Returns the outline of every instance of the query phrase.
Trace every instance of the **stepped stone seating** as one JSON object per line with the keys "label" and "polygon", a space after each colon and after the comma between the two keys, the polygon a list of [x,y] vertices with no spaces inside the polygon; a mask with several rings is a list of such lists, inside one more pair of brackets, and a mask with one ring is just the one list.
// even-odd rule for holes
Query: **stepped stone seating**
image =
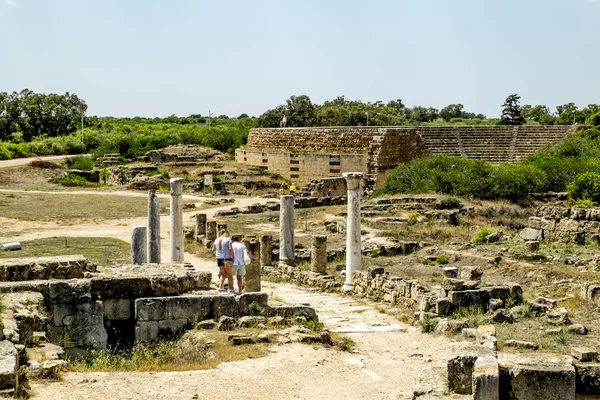
{"label": "stepped stone seating", "polygon": [[548,145],[583,127],[563,126],[433,126],[403,127],[335,127],[259,128],[251,129],[246,147],[236,150],[236,161],[241,164],[254,165],[279,173],[301,185],[307,184],[311,179],[341,176],[345,172],[362,172],[364,176],[364,185],[369,187],[382,185],[386,172],[398,165],[429,154],[436,154],[482,160],[496,163],[522,160]]}

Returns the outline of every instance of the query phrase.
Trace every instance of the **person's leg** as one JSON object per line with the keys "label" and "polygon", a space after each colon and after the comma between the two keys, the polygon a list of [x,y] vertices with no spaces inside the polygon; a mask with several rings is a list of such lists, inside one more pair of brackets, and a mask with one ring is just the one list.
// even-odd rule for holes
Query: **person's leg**
{"label": "person's leg", "polygon": [[230,291],[234,290],[233,275],[233,262],[231,261],[225,261],[225,270],[228,283],[228,287]]}
{"label": "person's leg", "polygon": [[242,293],[243,291],[243,276],[239,275],[237,275],[237,280],[238,292]]}

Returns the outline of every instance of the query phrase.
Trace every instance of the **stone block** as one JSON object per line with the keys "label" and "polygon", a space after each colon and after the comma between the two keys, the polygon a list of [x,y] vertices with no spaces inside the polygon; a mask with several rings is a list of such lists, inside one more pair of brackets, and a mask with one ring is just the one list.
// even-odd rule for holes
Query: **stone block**
{"label": "stone block", "polygon": [[318,321],[318,317],[315,310],[309,306],[298,305],[294,306],[269,306],[270,315],[275,316],[280,316],[284,318],[292,318],[296,316],[301,315],[305,317],[309,321]]}
{"label": "stone block", "polygon": [[457,279],[453,278],[444,278],[443,283],[443,289],[447,291],[460,291],[463,287],[464,281],[462,280]]}
{"label": "stone block", "polygon": [[539,241],[543,239],[542,235],[542,231],[540,229],[526,228],[519,233],[520,238],[525,241]]}
{"label": "stone block", "polygon": [[159,332],[158,321],[138,321],[135,330],[135,343],[148,342],[153,342],[157,340]]}
{"label": "stone block", "polygon": [[472,379],[475,363],[478,358],[488,356],[493,357],[494,355],[491,350],[482,345],[469,343],[459,343],[454,345],[452,355],[448,360],[447,364],[448,374],[448,385],[451,390],[459,394],[472,394]]}
{"label": "stone block", "polygon": [[480,280],[483,275],[483,270],[481,267],[477,266],[464,266],[460,268],[459,278],[466,281],[475,281]]}
{"label": "stone block", "polygon": [[254,303],[262,308],[268,304],[268,294],[259,292],[251,292],[249,293],[244,293],[241,295],[235,297],[237,304],[239,315],[245,315],[249,313],[251,303]]}
{"label": "stone block", "polygon": [[[61,327],[65,325],[64,321],[66,317],[75,314],[77,311],[77,306],[74,304],[56,304],[52,306],[53,325],[57,327]],[[69,322],[70,320],[65,321]]]}
{"label": "stone block", "polygon": [[197,325],[197,329],[213,330],[216,325],[215,320],[213,319],[208,319],[210,320],[205,320],[198,323]]}
{"label": "stone block", "polygon": [[0,389],[9,389],[16,388],[18,381],[19,355],[17,350],[12,342],[5,340],[0,342]]}
{"label": "stone block", "polygon": [[458,273],[459,271],[457,267],[445,267],[441,269],[443,270],[442,271],[444,278],[456,278],[458,277]]}
{"label": "stone block", "polygon": [[591,362],[596,360],[598,355],[597,351],[595,351],[589,348],[585,347],[577,347],[571,349],[571,355],[576,359],[582,362]]}
{"label": "stone block", "polygon": [[134,316],[137,321],[157,321],[167,319],[168,309],[168,304],[165,297],[158,297],[156,298],[144,298],[136,299],[134,303]]}
{"label": "stone block", "polygon": [[514,322],[514,317],[511,313],[511,312],[505,309],[497,309],[493,314],[491,318],[494,323],[502,324],[503,323],[508,323],[510,324]]}
{"label": "stone block", "polygon": [[90,280],[70,280],[66,281],[51,281],[49,284],[49,302],[52,304],[61,304],[84,303],[91,302],[92,299],[91,294],[91,284]]}
{"label": "stone block", "polygon": [[231,341],[234,346],[236,346],[248,344],[254,344],[254,342],[253,338],[249,337],[241,336],[243,337],[234,337]]}
{"label": "stone block", "polygon": [[212,308],[212,315],[215,319],[224,316],[229,316],[233,317],[238,315],[238,304],[235,297],[230,295],[217,295],[211,296]]}
{"label": "stone block", "polygon": [[491,299],[499,299],[503,301],[507,299],[510,295],[510,288],[507,286],[491,286],[487,287],[484,287],[480,289],[486,291],[489,295],[490,300]]}
{"label": "stone block", "polygon": [[413,399],[423,400],[428,398],[437,398],[435,396],[443,396],[447,391],[447,366],[443,363],[435,363],[426,365],[422,368],[416,380],[413,390]]}
{"label": "stone block", "polygon": [[504,301],[500,299],[492,298],[491,297],[489,304],[489,308],[491,311],[495,311],[504,307]]}
{"label": "stone block", "polygon": [[570,219],[561,219],[556,226],[556,230],[558,231],[569,232],[578,232],[579,230],[579,224],[577,221]]}
{"label": "stone block", "polygon": [[542,229],[542,218],[540,217],[530,217],[528,221],[529,228],[536,229]]}
{"label": "stone block", "polygon": [[532,354],[524,355],[503,353],[498,356],[500,375],[500,398],[512,400],[575,400],[576,386],[576,374],[570,357],[551,354]]}
{"label": "stone block", "polygon": [[492,356],[486,356],[482,357],[478,357],[474,365],[472,376],[472,388],[473,400],[499,400],[499,369],[496,357]]}
{"label": "stone block", "polygon": [[490,300],[489,292],[480,289],[478,290],[453,291],[448,292],[448,296],[450,300],[454,307],[468,307],[472,306],[476,307],[481,306],[485,312],[489,304],[489,298]]}
{"label": "stone block", "polygon": [[572,324],[567,327],[567,331],[572,334],[579,335],[587,335],[588,331],[588,330],[584,325],[580,324]]}
{"label": "stone block", "polygon": [[107,320],[130,320],[132,312],[131,314],[132,301],[128,299],[109,299],[103,301],[104,318]]}
{"label": "stone block", "polygon": [[468,324],[466,321],[456,320],[449,320],[445,318],[439,321],[435,329],[435,333],[446,333],[462,331],[463,329],[468,328]]}
{"label": "stone block", "polygon": [[574,367],[576,371],[576,392],[579,393],[591,395],[600,395],[600,363],[596,362],[585,363],[581,362],[575,362]]}
{"label": "stone block", "polygon": [[523,349],[532,350],[537,350],[539,347],[539,345],[535,343],[527,341],[515,340],[506,340],[504,344],[505,347],[510,347]]}
{"label": "stone block", "polygon": [[565,308],[559,308],[555,310],[546,313],[546,318],[548,323],[554,325],[569,325],[570,323],[568,312]]}
{"label": "stone block", "polygon": [[525,241],[525,247],[526,251],[531,252],[535,252],[539,251],[540,247],[540,242],[538,241]]}
{"label": "stone block", "polygon": [[522,287],[517,283],[509,283],[506,285],[510,288],[509,289],[510,296],[516,304],[521,304],[523,301],[523,294]]}
{"label": "stone block", "polygon": [[167,306],[167,319],[177,320],[178,319],[186,319],[189,321],[199,321],[208,318],[211,314],[211,298],[207,296],[180,296],[176,297],[170,297],[164,298]]}
{"label": "stone block", "polygon": [[181,332],[191,325],[188,319],[184,318],[185,319],[170,319],[166,320],[158,321],[158,328],[159,334],[163,334],[172,335],[177,334]]}

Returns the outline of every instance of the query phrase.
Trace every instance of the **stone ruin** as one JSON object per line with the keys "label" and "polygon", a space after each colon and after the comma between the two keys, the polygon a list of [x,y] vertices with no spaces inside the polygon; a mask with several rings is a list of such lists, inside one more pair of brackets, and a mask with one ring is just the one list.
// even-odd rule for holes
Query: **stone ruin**
{"label": "stone ruin", "polygon": [[527,242],[538,242],[542,240],[553,242],[571,243],[581,245],[600,242],[600,209],[586,209],[562,207],[544,206],[538,208],[533,216],[529,218],[529,227],[520,232],[520,237]]}
{"label": "stone ruin", "polygon": [[363,173],[364,183],[367,187],[379,186],[383,183],[387,172],[398,165],[429,154],[438,154],[496,162],[509,162],[521,160],[550,144],[565,137],[581,127],[565,126],[422,126],[414,127],[403,126],[399,127],[325,127],[251,128],[246,146],[236,150],[236,163],[260,167],[279,174],[301,186],[305,186],[312,179],[319,179],[324,177],[335,178],[347,172],[357,171]]}
{"label": "stone ruin", "polygon": [[[257,309],[277,322],[301,315],[306,320],[318,320],[315,310],[305,305],[269,306],[267,293],[260,293],[260,265],[257,261],[248,266],[246,291],[238,296],[228,293],[220,293],[210,287],[212,276],[210,272],[200,272],[183,260],[183,231],[181,191],[182,179],[171,179],[171,229],[169,263],[161,263],[158,202],[153,192],[149,194],[148,227],[133,227],[132,232],[132,264],[97,267],[82,256],[46,257],[0,260],[0,289],[5,307],[0,332],[0,389],[17,393],[19,365],[26,365],[28,374],[54,379],[67,357],[78,357],[90,349],[101,350],[110,345],[132,345],[136,343],[153,343],[163,336],[172,337],[190,328],[219,325],[219,329],[228,330],[236,326],[246,326],[260,317],[249,317]],[[267,254],[261,255],[258,240],[248,238],[247,243],[252,259],[271,264]],[[299,340],[308,343],[331,341],[326,331],[319,335],[301,335]],[[233,343],[254,342],[252,338],[239,338]],[[271,244],[266,238],[260,238],[265,247]],[[210,235],[210,229],[205,229],[205,235]]]}

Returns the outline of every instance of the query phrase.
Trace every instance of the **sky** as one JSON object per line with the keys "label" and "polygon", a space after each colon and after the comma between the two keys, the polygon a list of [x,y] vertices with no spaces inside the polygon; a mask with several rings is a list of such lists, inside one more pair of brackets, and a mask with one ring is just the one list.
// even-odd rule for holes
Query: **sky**
{"label": "sky", "polygon": [[552,107],[573,101],[580,107],[600,102],[600,81],[598,77],[600,34],[600,0],[202,0],[0,0],[0,92],[20,91],[25,88],[44,93],[75,93],[88,103],[88,115],[161,117],[171,115],[207,114],[237,116],[243,113],[255,116],[286,101],[291,95],[307,95],[318,104],[342,95],[367,102],[402,99],[405,104],[440,108],[453,103],[462,103],[466,111],[499,117],[502,103],[509,94],[519,93],[522,104],[544,104]]}

